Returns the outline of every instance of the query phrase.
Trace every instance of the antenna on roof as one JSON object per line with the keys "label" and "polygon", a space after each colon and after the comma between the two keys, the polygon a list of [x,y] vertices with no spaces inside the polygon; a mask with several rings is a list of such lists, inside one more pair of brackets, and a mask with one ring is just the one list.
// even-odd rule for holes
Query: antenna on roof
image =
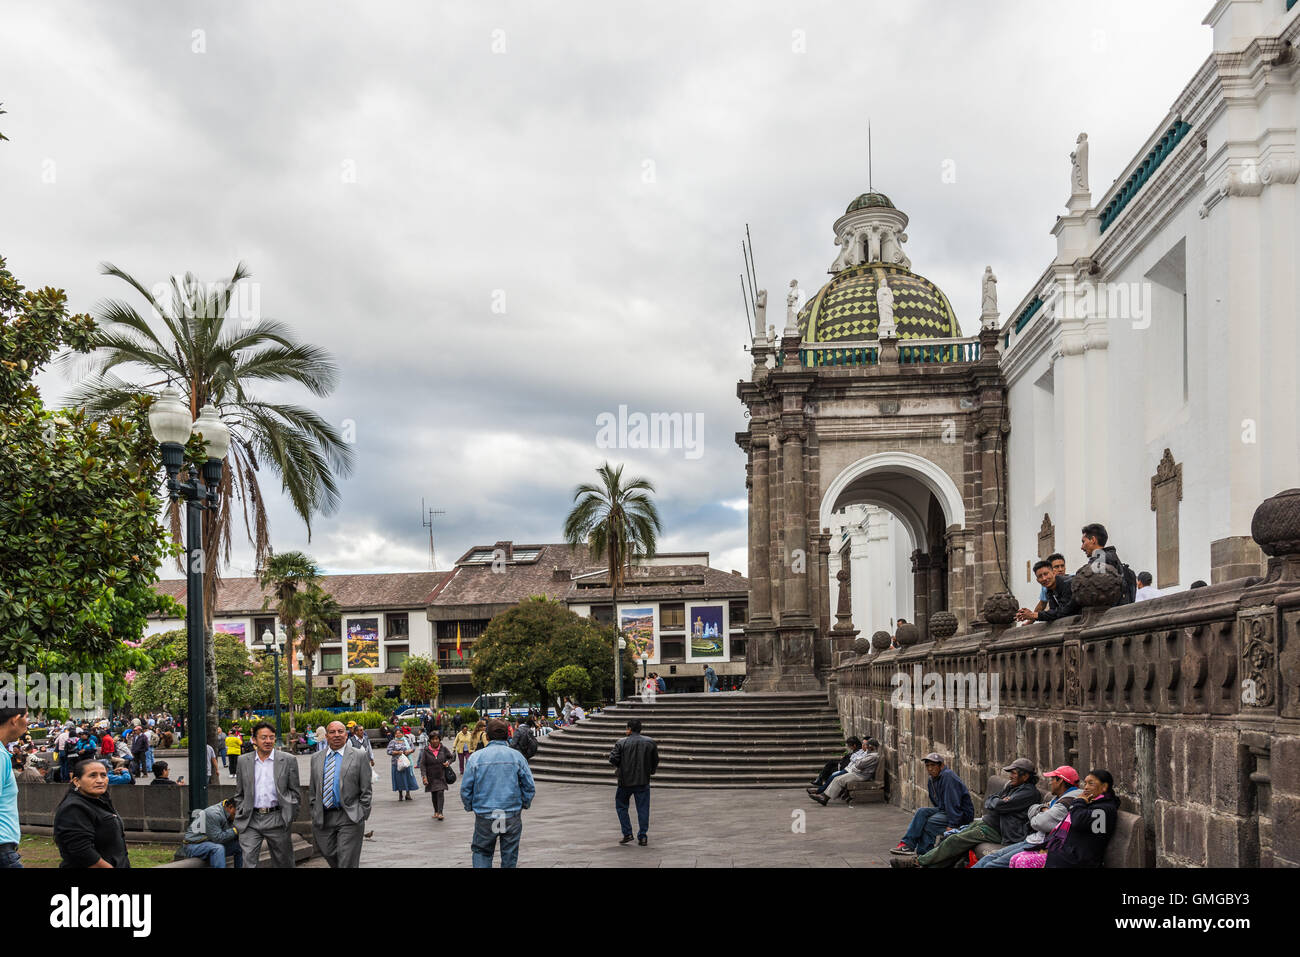
{"label": "antenna on roof", "polygon": [[868,146],[869,168],[869,192],[873,192],[872,157],[872,143],[870,119],[868,119]]}
{"label": "antenna on roof", "polygon": [[433,520],[436,516],[441,516],[446,514],[445,510],[428,508],[426,509],[424,500],[422,496],[421,503],[422,526],[429,528],[430,552],[431,569],[436,570],[436,554],[434,549]]}

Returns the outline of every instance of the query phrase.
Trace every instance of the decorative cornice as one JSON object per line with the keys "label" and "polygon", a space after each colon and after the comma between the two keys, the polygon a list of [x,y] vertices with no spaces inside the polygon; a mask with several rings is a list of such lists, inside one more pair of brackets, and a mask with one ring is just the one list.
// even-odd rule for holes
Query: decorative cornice
{"label": "decorative cornice", "polygon": [[1198,211],[1200,218],[1205,219],[1219,202],[1228,197],[1247,196],[1252,197],[1260,195],[1266,187],[1276,184],[1294,184],[1300,176],[1300,161],[1293,155],[1274,154],[1261,161],[1247,160],[1226,170],[1208,192]]}
{"label": "decorative cornice", "polygon": [[1170,448],[1166,447],[1163,455],[1151,480],[1151,488],[1150,507],[1152,511],[1157,511],[1157,491],[1159,487],[1172,483],[1175,485],[1176,500],[1181,501],[1183,497],[1182,484],[1182,464],[1174,462]]}

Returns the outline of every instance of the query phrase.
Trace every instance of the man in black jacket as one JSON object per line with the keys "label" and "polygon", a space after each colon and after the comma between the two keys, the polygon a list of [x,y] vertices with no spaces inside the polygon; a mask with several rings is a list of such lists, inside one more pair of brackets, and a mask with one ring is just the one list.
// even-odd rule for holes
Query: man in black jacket
{"label": "man in black jacket", "polygon": [[1104,526],[1098,523],[1091,523],[1081,528],[1081,549],[1099,572],[1103,566],[1108,566],[1119,575],[1122,585],[1120,597],[1116,605],[1131,603],[1135,601],[1137,584],[1136,576],[1127,565],[1120,560],[1113,545],[1107,545],[1108,533]]}
{"label": "man in black jacket", "polygon": [[650,778],[657,771],[658,759],[657,746],[653,739],[641,734],[641,722],[635,718],[627,721],[627,735],[616,742],[608,760],[617,768],[616,809],[623,835],[620,845],[632,842],[633,834],[629,810],[629,798],[635,798],[639,830],[637,836],[638,845],[645,846],[648,842]]}
{"label": "man in black jacket", "polygon": [[1032,567],[1039,584],[1046,590],[1047,598],[1046,607],[1039,611],[1022,608],[1017,614],[1017,621],[1042,621],[1047,622],[1079,614],[1080,610],[1072,596],[1071,585],[1071,576],[1057,573],[1049,560],[1041,560]]}

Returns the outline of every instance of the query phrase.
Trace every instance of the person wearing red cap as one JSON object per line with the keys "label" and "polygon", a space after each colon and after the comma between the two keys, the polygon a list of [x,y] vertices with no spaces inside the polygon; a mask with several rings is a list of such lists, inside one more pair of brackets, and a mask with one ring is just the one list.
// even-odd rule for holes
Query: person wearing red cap
{"label": "person wearing red cap", "polygon": [[1009,868],[1011,859],[1016,853],[1041,849],[1046,836],[1055,829],[1067,815],[1071,805],[1082,797],[1078,774],[1072,767],[1062,766],[1043,775],[1049,786],[1052,797],[1048,802],[1031,807],[1029,811],[1030,830],[1023,841],[1006,846],[979,859],[975,868]]}

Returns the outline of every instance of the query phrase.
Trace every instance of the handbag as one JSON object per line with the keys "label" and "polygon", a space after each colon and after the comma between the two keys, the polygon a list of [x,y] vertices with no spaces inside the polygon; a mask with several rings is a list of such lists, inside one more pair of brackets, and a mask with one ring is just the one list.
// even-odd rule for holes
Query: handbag
{"label": "handbag", "polygon": [[404,754],[400,754],[397,759],[396,766],[399,771],[407,771],[411,766],[409,758]]}

